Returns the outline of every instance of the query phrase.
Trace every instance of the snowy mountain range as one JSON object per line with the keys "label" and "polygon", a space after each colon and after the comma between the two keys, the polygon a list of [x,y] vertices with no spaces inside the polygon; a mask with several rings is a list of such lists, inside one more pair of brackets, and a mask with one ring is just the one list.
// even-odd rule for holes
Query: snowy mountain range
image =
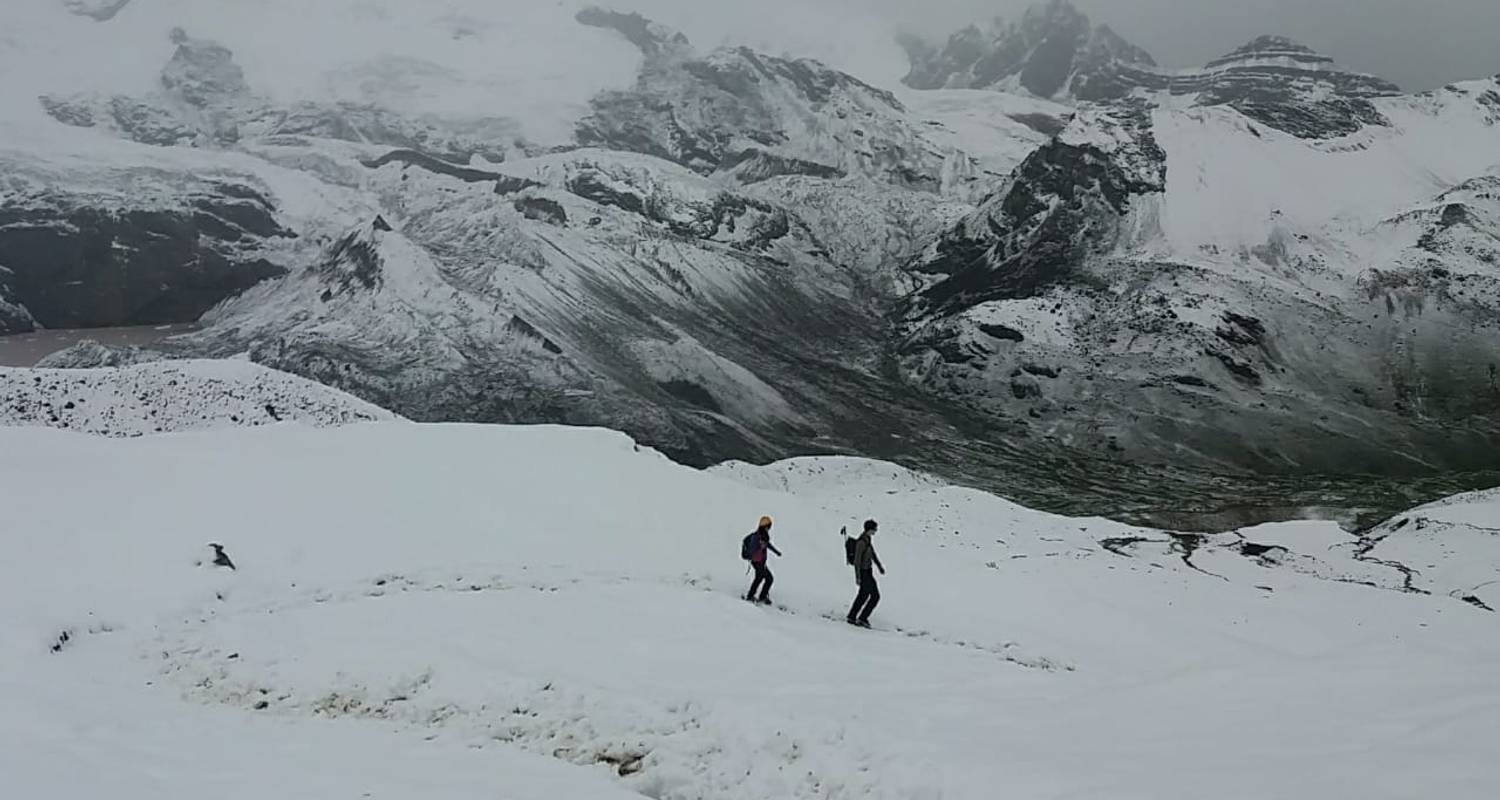
{"label": "snowy mountain range", "polygon": [[[1172,71],[1063,2],[1047,2],[1014,23],[967,29],[943,45],[904,40],[913,60],[906,87],[881,87],[818,61],[731,44],[713,48],[627,9],[517,6],[505,21],[481,2],[321,4],[295,32],[269,23],[292,2],[17,0],[0,56],[8,81],[0,100],[0,330],[201,321],[202,331],[128,353],[86,348],[53,357],[49,367],[235,355],[341,388],[412,419],[565,423],[613,426],[692,464],[830,450],[890,457],[1057,507],[1063,494],[1103,507],[1127,485],[1181,498],[1183,483],[1161,469],[1234,475],[1380,474],[1405,478],[1496,468],[1500,300],[1500,82],[1485,79],[1418,96],[1352,72],[1285,38],[1263,37],[1196,71]],[[566,43],[590,57],[563,64],[533,42]]]}

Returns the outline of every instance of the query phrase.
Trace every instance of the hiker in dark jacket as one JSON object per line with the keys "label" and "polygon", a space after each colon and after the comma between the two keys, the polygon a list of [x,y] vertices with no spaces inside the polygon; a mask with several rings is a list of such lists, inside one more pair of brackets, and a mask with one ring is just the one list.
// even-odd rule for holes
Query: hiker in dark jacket
{"label": "hiker in dark jacket", "polygon": [[745,599],[764,604],[770,604],[769,593],[775,578],[767,567],[768,552],[781,556],[781,552],[771,543],[770,532],[773,522],[769,516],[763,516],[759,521],[758,529],[752,535],[752,541],[749,554],[749,561],[754,570],[755,576]]}
{"label": "hiker in dark jacket", "polygon": [[885,570],[873,546],[872,538],[878,528],[876,521],[870,520],[865,523],[863,533],[856,539],[853,564],[856,574],[859,590],[847,618],[849,624],[868,628],[870,616],[880,600],[880,595],[874,572],[877,568],[883,576]]}

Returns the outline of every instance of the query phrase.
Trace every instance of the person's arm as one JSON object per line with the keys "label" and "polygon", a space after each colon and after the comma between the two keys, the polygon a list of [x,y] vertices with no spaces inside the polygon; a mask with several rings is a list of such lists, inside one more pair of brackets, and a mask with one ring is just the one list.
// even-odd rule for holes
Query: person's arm
{"label": "person's arm", "polygon": [[871,547],[871,554],[874,564],[882,575],[886,573],[885,569],[873,547]]}
{"label": "person's arm", "polygon": [[774,545],[767,541],[767,545],[771,552],[775,553],[780,558],[783,554]]}

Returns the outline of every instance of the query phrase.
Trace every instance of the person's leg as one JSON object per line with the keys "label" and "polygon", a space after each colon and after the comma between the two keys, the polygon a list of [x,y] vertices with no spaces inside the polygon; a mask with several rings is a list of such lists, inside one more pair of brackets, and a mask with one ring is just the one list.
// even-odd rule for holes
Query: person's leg
{"label": "person's leg", "polygon": [[868,594],[868,600],[858,620],[860,623],[867,623],[869,619],[879,602],[880,598],[880,593],[878,588],[878,584],[872,572],[868,577],[865,590]]}
{"label": "person's leg", "polygon": [[764,580],[759,595],[760,602],[765,603],[769,603],[769,594],[774,580],[774,576],[767,566],[763,564],[759,566],[760,573]]}
{"label": "person's leg", "polygon": [[754,573],[754,577],[748,593],[746,595],[746,599],[751,600],[755,599],[760,589],[760,586],[764,579],[764,569],[763,565],[757,563],[753,563]]}
{"label": "person's leg", "polygon": [[857,621],[860,613],[864,604],[868,598],[868,584],[864,572],[860,572],[858,578],[859,590],[847,618],[851,622]]}

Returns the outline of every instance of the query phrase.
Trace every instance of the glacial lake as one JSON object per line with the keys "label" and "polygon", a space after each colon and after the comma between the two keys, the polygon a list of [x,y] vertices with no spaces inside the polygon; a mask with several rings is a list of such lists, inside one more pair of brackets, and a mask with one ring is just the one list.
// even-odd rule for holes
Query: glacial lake
{"label": "glacial lake", "polygon": [[31,333],[0,336],[0,367],[31,367],[47,356],[68,348],[82,341],[93,340],[108,345],[127,346],[148,344],[170,336],[194,331],[198,327],[193,324],[174,324],[170,325],[106,328],[41,330]]}

